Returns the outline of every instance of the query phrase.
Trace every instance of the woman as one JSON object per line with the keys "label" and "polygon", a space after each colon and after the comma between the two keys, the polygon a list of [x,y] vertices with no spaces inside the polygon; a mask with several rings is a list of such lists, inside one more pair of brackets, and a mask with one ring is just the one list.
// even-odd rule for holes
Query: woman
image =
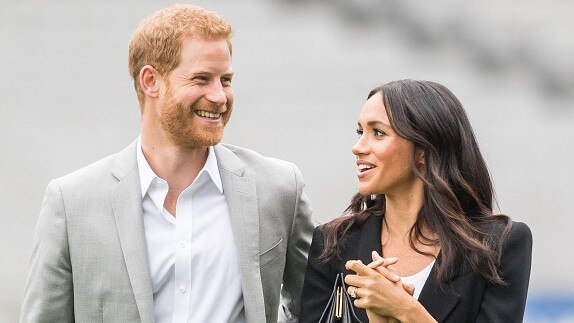
{"label": "woman", "polygon": [[302,295],[301,322],[317,322],[328,301],[337,273],[345,273],[349,294],[354,297],[355,313],[365,322],[522,322],[530,274],[532,239],[529,228],[523,223],[512,222],[507,216],[493,214],[493,193],[491,180],[463,107],[456,97],[443,85],[426,81],[402,80],[383,85],[370,92],[359,116],[358,129],[359,139],[352,149],[357,158],[359,189],[344,215],[315,230]]}

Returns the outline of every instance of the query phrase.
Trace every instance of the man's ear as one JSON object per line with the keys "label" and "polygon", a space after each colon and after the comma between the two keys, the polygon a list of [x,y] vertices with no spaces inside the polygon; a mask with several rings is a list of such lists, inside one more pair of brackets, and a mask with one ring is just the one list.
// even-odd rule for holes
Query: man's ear
{"label": "man's ear", "polygon": [[145,65],[140,71],[139,76],[139,80],[140,86],[144,94],[149,97],[155,98],[159,97],[160,88],[159,84],[160,78],[159,72],[155,68],[150,65]]}

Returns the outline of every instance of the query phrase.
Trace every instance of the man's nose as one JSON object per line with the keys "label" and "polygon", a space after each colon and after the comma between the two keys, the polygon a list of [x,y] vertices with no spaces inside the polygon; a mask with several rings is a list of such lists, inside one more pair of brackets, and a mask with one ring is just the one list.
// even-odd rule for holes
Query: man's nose
{"label": "man's nose", "polygon": [[223,105],[227,103],[227,98],[223,85],[219,82],[214,82],[209,88],[208,92],[206,96],[206,99],[218,105]]}

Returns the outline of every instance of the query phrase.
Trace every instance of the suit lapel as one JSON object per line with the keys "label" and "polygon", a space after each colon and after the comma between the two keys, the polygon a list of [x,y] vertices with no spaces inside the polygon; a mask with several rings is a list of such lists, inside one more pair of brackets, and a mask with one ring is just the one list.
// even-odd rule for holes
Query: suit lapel
{"label": "suit lapel", "polygon": [[266,322],[263,291],[259,261],[259,219],[256,186],[255,181],[244,173],[245,167],[242,161],[229,149],[221,145],[216,145],[214,149],[216,154],[224,192],[229,212],[237,250],[240,269],[246,318],[250,322]]}
{"label": "suit lapel", "polygon": [[134,142],[116,156],[112,173],[118,180],[117,185],[112,189],[111,196],[112,209],[121,246],[133,292],[140,316],[142,322],[154,322],[152,288],[144,226],[143,223],[141,190],[136,158],[136,143]]}
{"label": "suit lapel", "polygon": [[[446,284],[445,286],[441,287],[435,279],[437,262],[435,262],[419,296],[418,300],[438,322],[443,322],[455,307],[459,301],[460,295],[453,290],[452,283]],[[460,275],[453,277],[453,281],[459,279]],[[440,259],[440,252],[438,257]]]}
{"label": "suit lapel", "polygon": [[381,234],[382,216],[369,216],[365,222],[362,226],[360,233],[357,259],[359,259],[365,264],[369,264],[372,260],[372,251],[376,251],[380,254],[382,253],[381,240]]}

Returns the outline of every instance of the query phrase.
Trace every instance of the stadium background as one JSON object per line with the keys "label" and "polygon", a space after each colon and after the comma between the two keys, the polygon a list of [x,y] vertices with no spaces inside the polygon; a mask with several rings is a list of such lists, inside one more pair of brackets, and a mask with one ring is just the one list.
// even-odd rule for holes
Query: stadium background
{"label": "stadium background", "polygon": [[[571,244],[574,202],[574,71],[573,2],[563,0],[481,1],[472,3],[443,0],[423,3],[411,0],[314,1],[248,0],[240,1],[193,1],[226,17],[234,28],[235,110],[225,136],[225,142],[252,148],[266,155],[294,161],[303,172],[318,224],[339,215],[356,189],[356,170],[350,148],[355,139],[356,116],[369,90],[380,83],[405,78],[435,80],[448,86],[464,104],[493,177],[500,211],[530,226],[534,234],[533,266],[525,322],[574,322],[574,261]],[[32,236],[43,194],[48,181],[119,150],[137,137],[139,129],[139,110],[127,68],[127,44],[139,20],[172,2],[147,0],[105,1],[62,1],[1,0],[0,7],[0,202],[3,209],[0,216],[0,322],[16,322],[31,249]]]}

